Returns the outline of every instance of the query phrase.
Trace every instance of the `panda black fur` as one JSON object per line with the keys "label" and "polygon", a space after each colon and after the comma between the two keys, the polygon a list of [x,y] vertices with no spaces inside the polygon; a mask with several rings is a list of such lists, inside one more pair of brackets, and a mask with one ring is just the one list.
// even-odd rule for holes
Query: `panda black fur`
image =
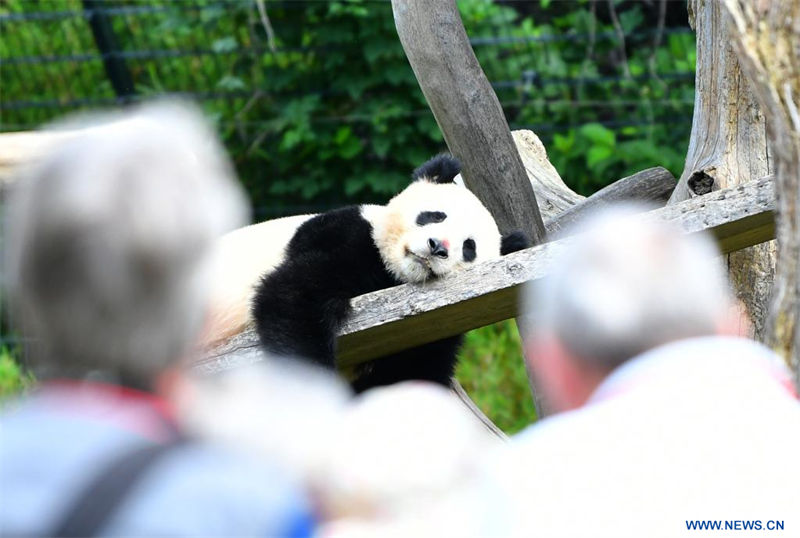
{"label": "panda black fur", "polygon": [[[449,155],[439,155],[414,171],[413,183],[384,206],[350,206],[314,216],[301,224],[288,244],[281,264],[262,278],[254,296],[252,313],[262,345],[270,353],[307,359],[334,369],[337,331],[350,312],[350,298],[408,282],[419,282],[461,270],[473,263],[525,248],[528,244],[523,234],[516,232],[502,238],[488,210],[466,189],[452,182],[460,170],[459,162]],[[357,392],[410,379],[422,379],[449,386],[462,336],[455,336],[381,358],[358,371],[353,387]]]}

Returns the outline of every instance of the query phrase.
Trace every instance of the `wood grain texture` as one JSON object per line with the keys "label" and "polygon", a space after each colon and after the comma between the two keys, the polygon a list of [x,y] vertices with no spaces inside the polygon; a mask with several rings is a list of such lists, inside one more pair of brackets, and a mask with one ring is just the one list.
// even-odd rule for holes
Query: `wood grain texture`
{"label": "wood grain texture", "polygon": [[545,147],[536,134],[529,130],[516,130],[511,133],[515,144],[532,187],[545,225],[573,206],[583,201],[585,197],[574,192],[565,184],[556,169],[549,161]]}
{"label": "wood grain texture", "polygon": [[[765,334],[765,341],[786,360],[794,373],[796,385],[800,390],[800,5],[797,1],[771,2],[757,2],[741,0],[725,0],[722,5],[732,28],[732,40],[738,53],[742,70],[752,83],[753,91],[766,115],[768,139],[775,166],[777,205],[777,237],[778,251],[774,285]],[[752,148],[755,154],[759,153],[758,148]]]}
{"label": "wood grain texture", "polygon": [[500,104],[472,49],[454,0],[391,0],[396,28],[406,55],[450,150],[462,162],[464,182],[492,213],[502,233],[518,230],[524,230],[536,245],[544,241],[545,231],[534,192],[530,184]]}
{"label": "wood grain texture", "polygon": [[[723,13],[723,2],[717,0],[689,0],[690,22],[695,29],[697,37],[697,53],[694,112],[691,135],[684,169],[670,202],[676,203],[710,190],[722,189],[755,180],[775,172],[772,157],[768,149],[765,117],[741,64],[734,46],[734,26]],[[775,264],[775,243],[765,243],[749,249],[738,251],[728,256],[728,273],[735,293],[745,306],[752,325],[749,332],[757,339],[763,339]]]}
{"label": "wood grain texture", "polygon": [[[341,368],[345,369],[378,356],[457,334],[518,315],[518,289],[524,282],[544,278],[552,261],[573,239],[565,238],[477,265],[453,277],[424,284],[407,284],[357,297],[352,300],[353,315],[340,332],[338,360]],[[749,184],[718,191],[644,214],[640,218],[661,219],[678,223],[686,233],[710,232],[715,236],[724,254],[774,238],[773,212],[775,207],[773,178],[768,177]],[[257,360],[258,338],[250,329],[215,351],[199,364],[205,371],[217,371],[239,363]]]}

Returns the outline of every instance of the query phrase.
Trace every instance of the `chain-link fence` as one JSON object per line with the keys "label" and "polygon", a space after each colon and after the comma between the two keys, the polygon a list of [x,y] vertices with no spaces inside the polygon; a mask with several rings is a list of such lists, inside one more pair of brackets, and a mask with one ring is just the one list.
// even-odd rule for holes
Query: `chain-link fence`
{"label": "chain-link fence", "polygon": [[[3,94],[0,100],[0,131],[29,130],[55,117],[77,109],[124,104],[158,95],[187,96],[199,101],[213,101],[233,117],[257,91],[232,74],[232,68],[262,54],[276,54],[264,39],[255,36],[262,31],[257,1],[241,0],[211,1],[153,0],[133,2],[102,0],[51,0],[44,2],[12,0],[0,18],[3,38],[0,42],[0,76],[3,82]],[[631,82],[644,84],[693,81],[694,71],[604,74],[599,76],[555,76],[532,69],[524,70],[521,77],[509,80],[504,65],[486,70],[506,107],[524,104],[548,87],[583,87]],[[575,33],[552,35],[512,35],[509,24],[489,25],[494,36],[472,38],[471,43],[480,57],[487,50],[511,63],[523,49],[543,50],[565,42],[586,45],[617,40],[621,36],[615,32]],[[623,36],[629,48],[647,45],[658,32],[661,39],[690,32],[688,27],[654,29]],[[586,101],[550,100],[546,103],[588,107],[625,106],[625,100]],[[325,4],[318,0],[298,0],[265,3],[270,10],[302,10],[309,4]],[[532,127],[541,133],[562,130],[568,125],[544,122],[518,123],[514,127]],[[392,17],[387,0],[365,2],[384,17]],[[689,99],[663,99],[654,104],[692,105]],[[330,89],[304,88],[302,95],[330,95]],[[606,122],[613,127],[641,123],[642,118]],[[303,52],[312,49],[299,45],[279,48],[280,53]],[[664,122],[670,116],[649,119]]]}

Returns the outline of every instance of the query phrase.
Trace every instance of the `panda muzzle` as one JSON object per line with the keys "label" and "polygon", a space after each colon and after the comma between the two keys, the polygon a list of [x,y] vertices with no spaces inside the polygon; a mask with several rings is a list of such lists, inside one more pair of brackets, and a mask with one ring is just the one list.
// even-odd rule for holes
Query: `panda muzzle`
{"label": "panda muzzle", "polygon": [[430,249],[431,254],[440,258],[448,258],[448,250],[443,242],[433,238],[428,238],[428,245]]}

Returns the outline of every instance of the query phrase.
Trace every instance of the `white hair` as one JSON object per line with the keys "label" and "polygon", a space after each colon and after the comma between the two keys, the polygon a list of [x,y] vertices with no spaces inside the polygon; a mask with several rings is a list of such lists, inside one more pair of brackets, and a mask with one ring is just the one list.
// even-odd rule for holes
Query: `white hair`
{"label": "white hair", "polygon": [[717,248],[708,235],[685,235],[676,225],[639,215],[646,208],[624,205],[608,209],[587,220],[571,244],[554,264],[552,273],[548,277],[526,287],[524,300],[529,334],[543,331],[554,335],[570,351],[581,359],[609,369],[651,348],[675,340],[714,333],[730,304],[728,286]]}
{"label": "white hair", "polygon": [[224,232],[245,222],[246,200],[221,146],[198,112],[178,103],[149,104],[123,114],[88,117],[57,126],[77,130],[15,183],[6,210],[5,282],[21,316],[21,328],[35,338],[42,355],[37,365],[40,375],[82,375],[93,370],[112,372],[147,383],[160,371],[187,353],[198,335],[206,313],[209,265],[212,240]]}

